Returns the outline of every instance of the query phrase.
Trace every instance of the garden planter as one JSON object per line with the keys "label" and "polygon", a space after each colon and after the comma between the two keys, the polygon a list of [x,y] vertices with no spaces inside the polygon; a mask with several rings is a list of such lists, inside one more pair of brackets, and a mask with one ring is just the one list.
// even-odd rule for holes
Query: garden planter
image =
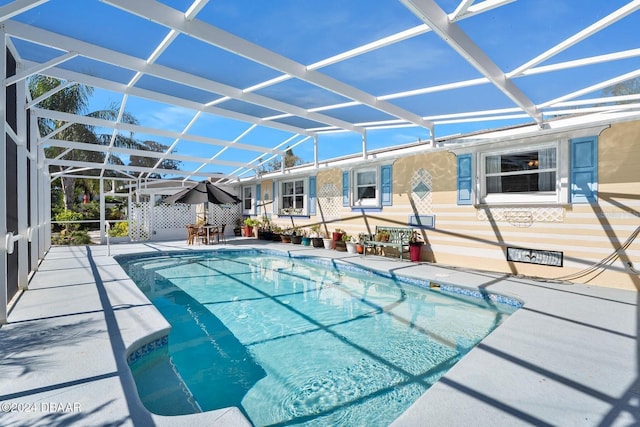
{"label": "garden planter", "polygon": [[291,243],[292,241],[292,236],[283,234],[280,235],[280,236],[282,243]]}
{"label": "garden planter", "polygon": [[342,241],[335,241],[333,242],[335,246],[334,249],[337,251],[346,252],[347,250],[346,243]]}
{"label": "garden planter", "polygon": [[346,250],[348,253],[355,254],[357,253],[356,248],[356,243],[354,242],[346,242]]}
{"label": "garden planter", "polygon": [[421,253],[422,243],[410,243],[409,247],[410,253],[410,261],[415,262],[419,262],[421,258]]}
{"label": "garden planter", "polygon": [[323,239],[319,237],[314,237],[316,238],[311,238],[311,241],[314,248],[320,248],[324,247]]}
{"label": "garden planter", "polygon": [[328,238],[325,238],[321,240],[323,240],[323,244],[325,249],[333,249],[333,240]]}
{"label": "garden planter", "polygon": [[356,253],[361,254],[365,253],[364,252],[364,246],[362,244],[358,243],[356,243]]}
{"label": "garden planter", "polygon": [[302,244],[304,246],[310,246],[311,242],[311,239],[308,237],[302,237],[301,245]]}
{"label": "garden planter", "polygon": [[332,235],[332,249],[336,249],[336,242],[340,242],[342,241],[342,237],[344,233],[340,232],[333,232]]}
{"label": "garden planter", "polygon": [[302,236],[294,235],[292,236],[291,237],[291,243],[296,244],[301,244],[302,240]]}
{"label": "garden planter", "polygon": [[244,237],[253,237],[253,227],[251,226],[245,225],[243,228]]}

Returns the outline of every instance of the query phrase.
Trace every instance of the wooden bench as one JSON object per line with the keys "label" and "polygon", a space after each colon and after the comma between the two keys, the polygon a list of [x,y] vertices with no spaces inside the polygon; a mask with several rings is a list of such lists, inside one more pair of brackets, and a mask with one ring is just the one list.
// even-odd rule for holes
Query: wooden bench
{"label": "wooden bench", "polygon": [[[380,247],[395,247],[398,251],[401,262],[403,259],[403,255],[405,252],[409,253],[409,244],[411,236],[413,232],[412,228],[402,227],[376,226],[376,234],[370,238],[363,241],[364,251],[364,255],[366,255],[368,247],[374,249]],[[375,239],[375,236],[380,234],[383,231],[388,232],[389,237],[387,241],[379,241]]]}

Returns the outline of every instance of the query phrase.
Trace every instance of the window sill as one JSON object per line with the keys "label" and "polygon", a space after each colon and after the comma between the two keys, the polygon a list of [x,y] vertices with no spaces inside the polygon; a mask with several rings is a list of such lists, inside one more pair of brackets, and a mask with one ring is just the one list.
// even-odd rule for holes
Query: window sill
{"label": "window sill", "polygon": [[382,207],[376,206],[350,206],[351,210],[351,212],[382,212]]}
{"label": "window sill", "polygon": [[537,207],[535,208],[544,207],[568,207],[572,205],[569,203],[553,202],[543,201],[538,202],[532,201],[527,202],[486,202],[477,204],[473,204],[473,207],[477,209],[496,208],[518,208]]}

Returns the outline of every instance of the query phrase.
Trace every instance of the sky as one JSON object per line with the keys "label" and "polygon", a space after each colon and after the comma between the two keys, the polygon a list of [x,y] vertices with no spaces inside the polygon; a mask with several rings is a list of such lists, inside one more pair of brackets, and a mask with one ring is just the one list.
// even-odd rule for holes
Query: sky
{"label": "sky", "polygon": [[[482,84],[403,97],[392,95],[407,91],[481,78],[481,74],[431,31],[327,66],[318,67],[317,62],[390,35],[422,25],[422,21],[397,0],[277,0],[266,2],[251,0],[214,0],[197,14],[197,19],[267,49],[271,52],[376,97],[390,97],[387,102],[423,118],[436,121],[435,136],[441,137],[531,121],[520,117],[503,120],[483,120],[461,123],[449,119],[454,114],[513,107],[513,103],[492,85]],[[624,0],[591,1],[569,0],[520,0],[470,18],[460,20],[456,23],[501,70],[508,73],[588,27],[626,4]],[[52,0],[12,19],[126,54],[135,59],[146,60],[169,32],[167,27],[125,12],[98,0]],[[198,78],[211,79],[229,88],[244,89],[279,76],[283,73],[181,33],[155,61],[156,66],[170,67]],[[516,77],[512,80],[534,104],[540,105],[597,83],[640,68],[638,54],[620,60],[547,73]],[[640,11],[625,17],[612,26],[581,41],[538,64],[542,66],[639,48]],[[249,123],[204,113],[188,131],[192,134],[272,148],[292,137],[290,133],[261,126],[252,129]],[[306,109],[346,102],[348,98],[295,78],[251,92]],[[140,125],[182,132],[194,117],[195,110],[132,96],[127,99],[126,110],[138,119]],[[135,83],[136,88],[182,97],[193,103],[206,103],[220,100],[219,86],[210,85],[205,91],[146,74]],[[125,86],[135,77],[133,71],[80,56],[59,65],[65,69],[111,80]],[[429,130],[413,126],[371,131],[367,132],[367,147],[372,149],[430,139]],[[361,136],[353,131],[319,135],[319,158],[326,159],[360,152]],[[221,152],[219,147],[181,140],[176,153],[232,161],[246,161],[260,154],[232,149]],[[355,106],[321,112],[334,118],[355,123],[394,119],[390,114],[365,106]],[[61,55],[59,50],[15,37],[13,41],[21,56],[36,62],[44,62]],[[225,101],[218,104],[220,108],[266,117],[278,114],[275,110],[242,101]],[[90,111],[122,104],[123,94],[97,88],[91,100]],[[296,154],[307,162],[313,159],[313,138],[293,148]],[[180,12],[187,10],[192,2],[183,0],[162,0],[156,10],[168,6]],[[309,127],[320,126],[316,122],[302,118],[284,118],[281,123]],[[445,12],[452,13],[459,4],[456,0],[435,0]],[[174,142],[172,138],[135,134],[137,139],[151,139],[169,146]],[[230,172],[234,167],[209,165],[204,170]],[[574,98],[581,99],[600,96],[599,89]],[[0,0],[0,7],[11,2]],[[294,145],[301,137],[289,142]]]}

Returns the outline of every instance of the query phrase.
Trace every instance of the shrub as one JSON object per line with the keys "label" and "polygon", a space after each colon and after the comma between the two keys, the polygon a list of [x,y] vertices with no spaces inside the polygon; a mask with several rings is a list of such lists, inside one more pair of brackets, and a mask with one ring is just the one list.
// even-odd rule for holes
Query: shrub
{"label": "shrub", "polygon": [[[74,212],[69,210],[65,210],[60,212],[55,215],[54,220],[57,221],[79,221],[85,219],[82,213]],[[65,223],[61,224],[62,228],[68,232],[70,231],[74,231],[79,229],[81,224],[77,223]]]}
{"label": "shrub", "polygon": [[55,235],[52,236],[52,244],[59,245],[82,245],[91,243],[90,237],[85,230],[74,230],[68,231],[63,229],[57,236]]}
{"label": "shrub", "polygon": [[129,234],[129,229],[128,222],[118,222],[111,227],[109,231],[109,236],[112,237],[127,237]]}

